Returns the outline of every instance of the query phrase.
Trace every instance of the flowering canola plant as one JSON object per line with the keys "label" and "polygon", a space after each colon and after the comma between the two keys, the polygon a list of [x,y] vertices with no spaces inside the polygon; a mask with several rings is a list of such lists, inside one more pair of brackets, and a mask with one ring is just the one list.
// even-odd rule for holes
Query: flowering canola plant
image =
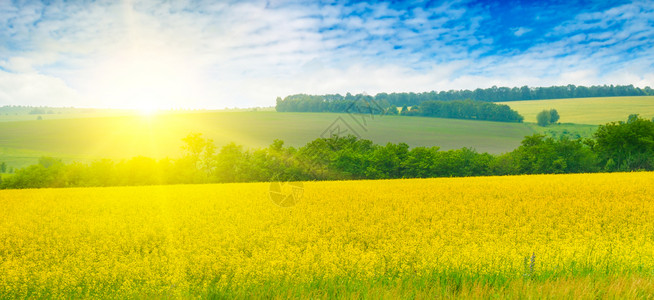
{"label": "flowering canola plant", "polygon": [[654,173],[626,173],[355,181],[305,182],[301,200],[293,207],[277,207],[268,196],[270,183],[185,185],[134,187],[11,190],[0,191],[0,295],[12,297],[58,297],[183,296],[206,295],[213,291],[277,283],[294,285],[335,279],[360,280],[388,280],[449,274],[469,276],[501,276],[508,278],[575,276],[581,274],[639,274],[654,278]]}

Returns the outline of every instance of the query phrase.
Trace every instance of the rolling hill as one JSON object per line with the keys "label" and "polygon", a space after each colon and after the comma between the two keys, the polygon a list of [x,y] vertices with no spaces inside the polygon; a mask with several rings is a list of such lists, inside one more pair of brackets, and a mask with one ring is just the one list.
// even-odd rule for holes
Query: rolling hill
{"label": "rolling hill", "polygon": [[[220,111],[167,113],[149,116],[134,114],[123,115],[89,114],[77,117],[73,113],[60,119],[46,117],[42,120],[27,119],[18,117],[0,123],[0,160],[15,168],[34,164],[40,156],[53,156],[68,161],[89,161],[102,158],[122,159],[141,155],[151,157],[176,157],[180,155],[181,139],[192,132],[199,132],[214,140],[218,148],[231,142],[250,148],[266,147],[276,139],[282,139],[287,145],[301,146],[314,139],[329,135],[329,130],[343,134],[348,131],[379,144],[404,142],[412,146],[438,146],[445,150],[469,147],[481,152],[487,152],[496,154],[510,151],[516,148],[525,136],[538,133],[556,136],[565,135],[586,137],[590,136],[598,124],[627,119],[629,114],[637,113],[646,118],[654,117],[654,96],[637,97],[585,98],[502,102],[525,116],[526,123],[512,123],[402,116],[353,117],[347,114],[329,113],[281,113],[269,111]],[[532,123],[540,110],[556,108],[561,116],[561,124],[542,128]]]}
{"label": "rolling hill", "polygon": [[362,138],[369,139],[379,144],[404,142],[412,146],[438,146],[445,150],[470,147],[482,152],[500,153],[512,150],[519,145],[524,136],[533,134],[537,129],[527,124],[398,116],[377,116],[373,119],[360,117],[356,120],[346,114],[324,113],[281,113],[265,112],[227,112],[183,113],[146,116],[135,115],[129,116],[21,121],[17,122],[0,122],[0,161],[5,161],[11,166],[18,167],[35,163],[39,156],[48,155],[62,158],[66,161],[86,161],[101,158],[126,158],[140,155],[152,157],[175,157],[180,155],[181,139],[191,132],[199,132],[214,140],[218,147],[232,142],[249,147],[266,147],[276,139],[280,139],[293,146],[301,146],[314,139],[329,135],[328,129],[354,131]]}

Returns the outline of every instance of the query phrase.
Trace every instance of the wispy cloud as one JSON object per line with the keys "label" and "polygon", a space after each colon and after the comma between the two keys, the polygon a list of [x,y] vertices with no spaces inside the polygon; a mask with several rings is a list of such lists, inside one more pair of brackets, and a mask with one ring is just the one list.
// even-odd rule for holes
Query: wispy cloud
{"label": "wispy cloud", "polygon": [[526,33],[533,31],[529,28],[523,27],[513,28],[513,32],[515,36],[520,37]]}
{"label": "wispy cloud", "polygon": [[486,87],[494,85],[524,85],[630,83],[642,86],[654,84],[652,41],[654,37],[654,5],[649,0],[611,5],[599,4],[586,7],[504,6],[492,3],[462,1],[408,4],[393,2],[322,3],[310,1],[205,1],[124,1],[91,3],[0,3],[0,45],[0,104],[64,105],[129,107],[142,102],[163,107],[219,107],[273,105],[275,97],[296,93],[321,93],[418,91]]}

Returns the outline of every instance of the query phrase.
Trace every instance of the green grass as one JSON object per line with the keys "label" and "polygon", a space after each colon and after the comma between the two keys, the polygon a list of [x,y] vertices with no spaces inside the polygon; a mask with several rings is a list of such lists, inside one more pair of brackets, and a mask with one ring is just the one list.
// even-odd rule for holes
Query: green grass
{"label": "green grass", "polygon": [[[374,278],[367,280],[325,279],[305,284],[278,282],[266,283],[243,288],[221,287],[202,297],[216,299],[239,299],[256,298],[277,299],[300,298],[323,299],[440,299],[444,298],[469,299],[562,299],[598,299],[607,298],[650,299],[654,289],[654,279],[648,274],[594,274],[525,278],[506,276],[501,274],[488,276],[460,274],[455,272],[451,274],[439,274],[398,278]],[[176,293],[174,289],[170,292],[171,296],[191,297],[195,294]]]}
{"label": "green grass", "polygon": [[[605,274],[593,273],[574,275],[561,275],[526,277],[508,276],[502,274],[490,275],[467,274],[455,271],[447,274],[432,274],[424,276],[384,277],[374,277],[369,279],[335,278],[320,278],[304,283],[282,280],[242,286],[227,284],[210,285],[204,292],[200,286],[180,287],[172,285],[161,289],[160,293],[151,294],[125,290],[118,286],[106,286],[106,290],[94,290],[82,284],[78,289],[69,291],[68,298],[101,298],[111,295],[126,299],[159,298],[173,299],[192,298],[215,299],[438,299],[651,299],[654,292],[654,279],[651,275],[636,272],[617,274]],[[47,293],[34,293],[29,296],[43,298],[53,297]]]}
{"label": "green grass", "polygon": [[[332,125],[339,125],[342,130],[356,131],[360,137],[371,140],[379,144],[404,142],[412,146],[439,146],[442,150],[457,149],[465,147],[496,154],[510,151],[516,148],[525,136],[537,133],[558,137],[565,135],[571,137],[590,137],[599,124],[626,119],[629,114],[637,113],[646,118],[654,117],[654,96],[541,100],[504,102],[525,116],[525,124],[448,119],[396,116],[377,116],[373,119],[355,121],[348,114],[320,113],[279,113],[271,111],[224,111],[169,113],[148,117],[136,115],[132,112],[117,110],[56,109],[56,114],[43,115],[43,120],[36,120],[36,115],[22,115],[0,114],[0,160],[15,168],[35,163],[38,157],[46,155],[58,157],[66,161],[88,161],[100,158],[122,159],[140,155],[159,158],[168,156],[175,157],[180,155],[181,138],[192,132],[200,132],[213,139],[219,147],[232,142],[251,148],[267,147],[274,139],[282,139],[290,146],[300,146],[319,137],[329,135],[324,131]],[[544,127],[533,125],[536,114],[542,110],[556,108],[561,116],[560,124]]]}
{"label": "green grass", "polygon": [[[8,166],[6,171],[7,173],[10,166],[15,168],[33,164],[36,163],[37,159],[42,156],[48,156],[53,154],[45,151],[40,151],[28,149],[14,148],[0,146],[0,162],[5,162]],[[62,154],[57,156],[59,158],[66,162],[70,162],[82,159],[78,156],[73,156]]]}
{"label": "green grass", "polygon": [[545,109],[556,109],[560,116],[560,123],[567,123],[590,124],[598,125],[621,120],[625,121],[630,114],[639,114],[643,117],[650,119],[654,116],[654,96],[635,96],[631,97],[607,97],[541,100],[501,102],[499,103],[508,105],[513,109],[517,111],[525,117],[525,122],[536,122],[536,114]]}
{"label": "green grass", "polygon": [[40,116],[43,120],[64,119],[91,118],[113,116],[133,115],[135,112],[131,110],[109,109],[94,109],[72,108],[43,108],[47,111],[51,111],[53,113],[37,114],[29,114],[29,111],[33,108],[26,108],[20,109],[20,112],[6,111],[8,110],[0,107],[0,122],[30,121],[35,120]]}
{"label": "green grass", "polygon": [[0,160],[15,168],[33,164],[42,156],[52,156],[61,158],[66,162],[76,161],[87,162],[100,158],[123,159],[141,155],[156,158],[177,157],[181,154],[182,138],[192,132],[199,132],[214,140],[218,147],[234,142],[247,148],[260,148],[269,146],[275,139],[281,139],[288,145],[297,147],[322,136],[329,136],[327,129],[340,126],[341,130],[353,130],[362,138],[369,139],[379,144],[404,142],[411,146],[437,146],[444,150],[469,147],[481,152],[498,154],[516,149],[524,137],[536,133],[541,133],[557,137],[563,135],[589,137],[597,126],[588,125],[564,124],[540,127],[532,123],[514,123],[400,116],[359,117],[355,121],[350,115],[333,113],[279,113],[270,111],[240,112],[215,111],[211,112],[171,113],[152,116],[130,115],[0,122]]}
{"label": "green grass", "polygon": [[338,125],[343,130],[349,127],[362,137],[380,144],[405,142],[411,146],[439,146],[442,150],[470,147],[483,152],[500,153],[510,151],[519,145],[524,136],[533,134],[536,130],[529,124],[397,116],[378,116],[356,121],[346,114],[326,113],[281,113],[266,111],[253,112],[219,112],[166,114],[147,117],[135,115],[127,116],[5,122],[0,123],[0,161],[7,161],[10,166],[18,167],[33,163],[43,154],[73,160],[86,161],[99,158],[127,158],[140,155],[152,157],[176,157],[180,155],[181,139],[191,132],[199,132],[214,140],[219,147],[232,142],[251,148],[267,147],[276,139],[284,140],[288,146],[301,146],[321,136],[329,136],[327,129]]}

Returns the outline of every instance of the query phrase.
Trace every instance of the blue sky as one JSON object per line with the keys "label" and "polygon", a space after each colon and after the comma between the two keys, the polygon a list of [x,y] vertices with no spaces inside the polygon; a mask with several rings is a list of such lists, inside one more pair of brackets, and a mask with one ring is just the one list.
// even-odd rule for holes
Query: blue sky
{"label": "blue sky", "polygon": [[545,86],[554,85],[633,84],[637,86],[654,86],[654,1],[389,1],[324,1],[136,1],[14,1],[0,1],[0,105],[31,105],[142,108],[208,108],[272,106],[276,97],[299,93],[366,93],[486,88],[493,86]]}

